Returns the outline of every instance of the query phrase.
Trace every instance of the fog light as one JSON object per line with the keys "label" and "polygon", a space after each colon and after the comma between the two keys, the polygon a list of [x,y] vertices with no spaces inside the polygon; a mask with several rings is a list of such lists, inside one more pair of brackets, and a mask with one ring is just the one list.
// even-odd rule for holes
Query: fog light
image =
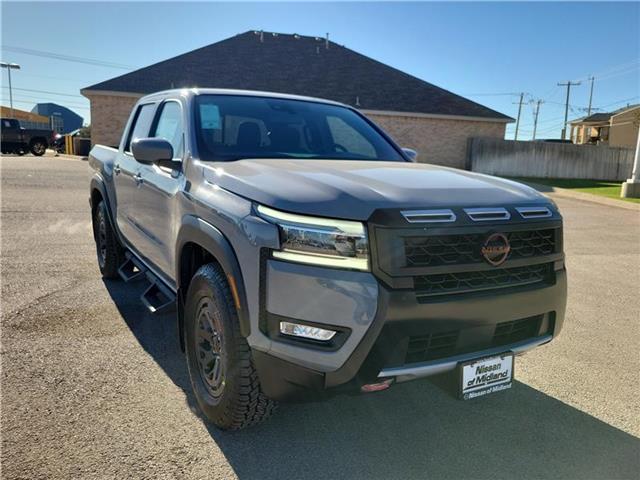
{"label": "fog light", "polygon": [[280,332],[283,334],[288,335],[321,341],[328,341],[337,333],[334,331],[306,325],[288,322],[280,322]]}

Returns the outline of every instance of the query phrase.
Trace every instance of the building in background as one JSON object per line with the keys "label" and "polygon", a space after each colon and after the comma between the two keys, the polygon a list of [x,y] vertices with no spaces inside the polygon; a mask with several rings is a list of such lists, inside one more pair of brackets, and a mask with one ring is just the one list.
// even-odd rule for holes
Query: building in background
{"label": "building in background", "polygon": [[14,118],[20,121],[21,126],[25,128],[42,129],[50,129],[50,121],[48,117],[34,113],[13,108],[13,113],[10,107],[0,106],[0,117],[5,118]]}
{"label": "building in background", "polygon": [[121,135],[133,105],[142,95],[172,88],[206,87],[269,91],[318,97],[341,102],[357,108],[383,128],[402,146],[418,150],[420,161],[464,168],[466,163],[468,139],[472,137],[504,138],[506,124],[512,122],[512,118],[344,47],[324,38],[256,31],[249,31],[210,45],[83,89],[81,93],[91,101],[92,142],[115,146],[119,143]]}
{"label": "building in background", "polygon": [[631,105],[609,113],[597,113],[570,122],[571,128],[571,138],[574,144],[579,144],[606,145],[618,147],[627,147],[632,148],[636,146],[640,124],[640,105]]}
{"label": "building in background", "polygon": [[58,133],[65,134],[75,130],[81,128],[83,124],[83,118],[68,108],[58,104],[52,103],[39,103],[32,109],[32,113],[36,113],[50,118],[51,125],[52,129]]}

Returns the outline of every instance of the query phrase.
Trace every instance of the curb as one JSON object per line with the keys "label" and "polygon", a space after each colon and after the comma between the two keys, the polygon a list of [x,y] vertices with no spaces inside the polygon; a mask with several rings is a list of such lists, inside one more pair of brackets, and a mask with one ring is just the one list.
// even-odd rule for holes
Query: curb
{"label": "curb", "polygon": [[546,196],[566,198],[585,201],[598,204],[632,210],[640,212],[640,204],[598,196],[593,194],[578,192],[567,189],[527,182],[521,182],[530,186]]}

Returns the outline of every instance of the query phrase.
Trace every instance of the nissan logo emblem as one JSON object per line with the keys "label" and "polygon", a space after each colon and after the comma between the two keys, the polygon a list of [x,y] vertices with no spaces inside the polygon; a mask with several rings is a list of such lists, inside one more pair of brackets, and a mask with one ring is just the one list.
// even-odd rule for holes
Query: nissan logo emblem
{"label": "nissan logo emblem", "polygon": [[481,253],[484,259],[490,264],[494,266],[498,266],[505,262],[509,255],[511,248],[507,237],[501,233],[493,233],[486,238],[481,248]]}

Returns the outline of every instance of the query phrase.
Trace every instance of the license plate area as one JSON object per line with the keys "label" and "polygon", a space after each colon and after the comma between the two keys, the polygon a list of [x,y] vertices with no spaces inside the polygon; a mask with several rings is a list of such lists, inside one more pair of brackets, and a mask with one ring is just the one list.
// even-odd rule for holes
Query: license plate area
{"label": "license plate area", "polygon": [[508,352],[498,355],[476,359],[459,364],[459,399],[467,400],[503,390],[511,388],[513,380],[514,362],[514,356],[512,352]]}

